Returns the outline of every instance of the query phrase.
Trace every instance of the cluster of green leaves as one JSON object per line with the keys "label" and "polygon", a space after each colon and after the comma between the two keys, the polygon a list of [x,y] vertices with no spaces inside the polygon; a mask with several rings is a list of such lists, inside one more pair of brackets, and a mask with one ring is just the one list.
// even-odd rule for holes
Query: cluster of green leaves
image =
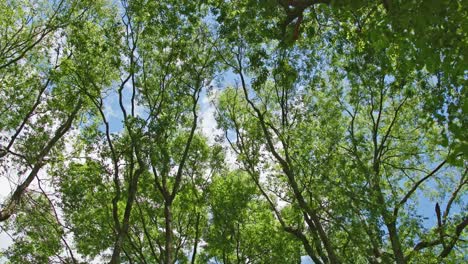
{"label": "cluster of green leaves", "polygon": [[12,235],[15,239],[13,244],[3,255],[12,263],[46,263],[50,262],[52,256],[61,255],[65,249],[62,245],[61,239],[63,235],[63,231],[61,227],[57,222],[54,210],[49,202],[43,194],[30,194],[23,199],[32,201],[31,203],[27,203],[20,209],[20,213],[16,215],[14,221],[10,222],[4,227],[14,231]]}
{"label": "cluster of green leaves", "polygon": [[295,263],[300,259],[301,253],[299,242],[285,232],[281,232],[280,227],[270,212],[266,203],[247,174],[241,171],[233,171],[226,175],[215,177],[210,185],[208,200],[210,211],[209,227],[206,231],[205,241],[208,245],[202,259],[206,262],[213,258],[224,263],[244,263],[248,262],[259,263]]}

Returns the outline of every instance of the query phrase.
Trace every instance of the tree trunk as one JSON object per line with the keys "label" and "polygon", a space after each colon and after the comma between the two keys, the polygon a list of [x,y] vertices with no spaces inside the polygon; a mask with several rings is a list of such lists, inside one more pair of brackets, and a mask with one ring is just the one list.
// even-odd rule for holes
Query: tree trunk
{"label": "tree trunk", "polygon": [[121,261],[120,256],[121,249],[123,238],[123,234],[124,233],[120,232],[118,237],[114,245],[114,248],[112,256],[110,261],[109,264],[120,264]]}
{"label": "tree trunk", "polygon": [[199,240],[199,228],[200,220],[201,216],[199,212],[197,213],[196,222],[195,239],[193,248],[193,252],[191,260],[191,264],[195,264],[196,257],[198,244]]}
{"label": "tree trunk", "polygon": [[171,208],[172,202],[166,200],[164,209],[165,219],[165,264],[172,264],[173,262],[173,252],[172,248],[173,244],[172,223],[172,213]]}
{"label": "tree trunk", "polygon": [[392,247],[394,254],[395,258],[395,262],[398,264],[406,264],[406,261],[401,247],[395,221],[386,224],[386,225],[389,232],[389,236],[391,241]]}

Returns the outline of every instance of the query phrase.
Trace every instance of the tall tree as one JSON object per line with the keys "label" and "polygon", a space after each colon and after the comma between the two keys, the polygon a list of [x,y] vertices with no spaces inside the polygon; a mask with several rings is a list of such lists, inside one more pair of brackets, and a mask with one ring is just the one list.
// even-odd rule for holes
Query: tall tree
{"label": "tall tree", "polygon": [[[76,1],[68,0],[38,1],[11,0],[0,3],[0,176],[14,187],[0,204],[0,227],[14,242],[0,253],[11,263],[38,262],[77,263],[99,262],[122,263],[298,263],[302,255],[309,255],[315,263],[420,263],[461,262],[466,250],[467,125],[466,104],[466,6],[460,1],[356,1],[298,0],[174,1],[122,0]],[[210,141],[204,132],[215,125],[225,134]],[[215,98],[213,106],[208,103],[210,90]],[[235,164],[225,164],[224,160],[235,160]]]}
{"label": "tall tree", "polygon": [[[416,94],[425,92],[418,82],[418,71],[403,76],[391,70],[395,65],[390,64],[381,53],[354,55],[335,60],[333,65],[327,65],[327,60],[322,60],[321,65],[329,70],[311,72],[315,76],[310,79],[303,75],[311,73],[294,61],[295,51],[273,50],[274,54],[266,57],[274,59],[265,63],[258,69],[259,62],[247,58],[249,47],[243,43],[235,48],[231,59],[225,57],[225,62],[239,74],[239,87],[226,89],[218,100],[218,123],[225,132],[226,138],[237,154],[244,170],[248,172],[270,204],[270,208],[285,230],[295,235],[315,263],[336,263],[352,259],[372,262],[383,260],[405,263],[418,251],[432,247],[439,248],[438,258],[446,258],[458,242],[467,223],[466,214],[450,214],[452,203],[464,196],[459,192],[466,187],[466,165],[458,148],[445,147],[438,144],[437,137],[444,128],[439,123],[427,120],[423,99]],[[420,200],[415,193],[423,191],[425,186],[435,184],[443,179],[446,188],[438,189],[445,196],[452,197],[447,202],[444,215],[450,221],[431,228],[440,231],[440,238],[430,242],[418,242],[417,238],[430,236],[431,232],[424,232],[421,226],[415,225],[410,232],[403,223],[417,223],[418,216],[408,211],[407,202]],[[287,201],[299,209],[307,228],[287,224],[272,195]],[[399,236],[400,232],[409,232],[416,236],[411,238]],[[271,178],[261,179],[268,172]],[[461,257],[453,252],[452,258]],[[358,256],[357,251],[365,253]],[[444,242],[449,237],[450,242]]]}
{"label": "tall tree", "polygon": [[[90,103],[86,100],[85,91],[89,89],[88,83],[81,80],[87,72],[106,73],[108,77],[87,75],[86,78],[96,78],[95,82],[108,83],[112,75],[109,67],[105,67],[99,57],[93,55],[102,51],[103,58],[115,58],[116,54],[106,50],[115,40],[105,38],[104,29],[110,22],[100,27],[91,24],[101,19],[92,16],[107,15],[108,9],[99,1],[94,4],[79,3],[74,1],[66,1],[48,2],[41,5],[29,5],[29,2],[13,1],[2,5],[2,12],[10,16],[4,16],[5,31],[2,42],[1,72],[2,84],[1,92],[2,132],[0,155],[4,177],[8,178],[17,185],[0,210],[0,220],[4,221],[14,214],[22,196],[46,164],[57,146],[83,113],[89,110]],[[16,179],[6,175],[19,175]]]}

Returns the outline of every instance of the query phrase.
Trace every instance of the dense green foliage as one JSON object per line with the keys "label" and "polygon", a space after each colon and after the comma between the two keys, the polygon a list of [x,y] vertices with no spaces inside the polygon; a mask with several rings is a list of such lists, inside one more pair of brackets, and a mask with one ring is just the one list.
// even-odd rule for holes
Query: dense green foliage
{"label": "dense green foliage", "polygon": [[0,2],[0,216],[1,238],[0,263],[299,263],[306,255],[315,263],[461,263],[467,260],[468,187],[468,95],[467,88],[468,6],[461,1],[343,0],[242,0],[228,1],[72,0],[9,0]]}

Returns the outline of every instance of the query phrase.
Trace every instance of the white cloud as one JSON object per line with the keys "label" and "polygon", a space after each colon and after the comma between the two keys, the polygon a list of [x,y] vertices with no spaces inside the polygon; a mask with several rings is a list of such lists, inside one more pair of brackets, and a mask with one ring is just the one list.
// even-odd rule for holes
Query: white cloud
{"label": "white cloud", "polygon": [[222,135],[222,131],[219,129],[217,129],[217,124],[215,118],[215,108],[212,101],[216,98],[217,92],[215,91],[209,95],[205,90],[201,95],[201,105],[200,124],[200,128],[202,133],[207,137],[210,144],[214,144],[216,136]]}

